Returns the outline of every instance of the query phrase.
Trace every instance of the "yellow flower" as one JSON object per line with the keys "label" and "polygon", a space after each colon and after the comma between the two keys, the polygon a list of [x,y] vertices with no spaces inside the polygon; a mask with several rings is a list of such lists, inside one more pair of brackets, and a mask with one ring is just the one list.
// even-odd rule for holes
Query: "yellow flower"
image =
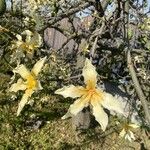
{"label": "yellow flower", "polygon": [[17,67],[13,70],[14,73],[18,73],[23,78],[19,78],[17,82],[17,83],[12,84],[12,85],[9,90],[15,92],[19,91],[20,90],[25,90],[25,93],[22,98],[19,104],[17,112],[17,116],[18,116],[27,102],[29,97],[31,97],[31,96],[34,92],[34,91],[43,89],[42,88],[42,87],[39,80],[37,80],[37,77],[43,66],[46,59],[46,57],[45,57],[41,59],[34,65],[34,66],[30,72],[23,64],[22,64]]}
{"label": "yellow flower", "polygon": [[78,111],[79,112],[85,107],[90,106],[88,105],[92,106],[93,114],[94,115],[96,120],[98,121],[101,126],[101,127],[104,132],[106,128],[108,123],[108,117],[107,113],[103,110],[103,108],[107,108],[105,109],[116,111],[117,113],[124,114],[123,108],[123,104],[110,94],[105,92],[98,88],[97,87],[97,73],[94,66],[91,63],[89,59],[86,59],[82,74],[84,78],[84,81],[86,85],[86,87],[70,85],[71,86],[66,86],[62,88],[55,91],[56,95],[57,94],[63,95],[66,99],[66,97],[78,98],[70,107],[68,111],[62,118],[63,119],[70,117],[73,115],[77,115]]}
{"label": "yellow flower", "polygon": [[[36,32],[32,33],[31,31],[27,30],[26,30],[20,35],[18,34],[16,35],[17,41],[13,41],[12,48],[12,49],[16,51],[17,49],[18,53],[18,56],[20,52],[25,52],[30,56],[28,57],[32,57],[33,54],[35,49],[39,48],[42,44],[42,39],[40,35],[41,34],[39,34]],[[25,35],[25,39],[24,41],[21,35]]]}
{"label": "yellow flower", "polygon": [[135,124],[124,124],[123,128],[119,135],[122,137],[123,137],[131,142],[133,141],[131,140],[135,140],[134,134],[133,134],[132,130],[138,128],[139,126]]}

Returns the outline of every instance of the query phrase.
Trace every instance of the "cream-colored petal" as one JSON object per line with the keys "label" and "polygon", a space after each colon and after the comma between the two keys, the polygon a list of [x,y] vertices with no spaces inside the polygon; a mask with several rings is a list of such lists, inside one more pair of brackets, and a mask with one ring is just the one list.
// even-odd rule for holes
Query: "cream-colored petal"
{"label": "cream-colored petal", "polygon": [[30,71],[22,64],[23,65],[20,65],[13,70],[13,72],[20,74],[23,79],[28,79],[26,78],[30,75]]}
{"label": "cream-colored petal", "polygon": [[42,58],[38,61],[36,63],[31,71],[33,73],[34,73],[35,76],[39,75],[38,74],[41,70],[43,66],[45,61],[46,61],[46,57],[45,57],[43,58]]}
{"label": "cream-colored petal", "polygon": [[106,114],[101,106],[101,105],[98,100],[94,100],[90,102],[92,103],[91,104],[93,107],[93,114],[95,117],[96,121],[98,121],[98,122],[101,126],[102,130],[105,131],[108,123],[108,115]]}
{"label": "cream-colored petal", "polygon": [[37,81],[38,85],[37,90],[42,90],[43,88],[41,85],[40,81]]}
{"label": "cream-colored petal", "polygon": [[17,33],[16,38],[20,41],[22,41],[22,37],[18,34]]}
{"label": "cream-colored petal", "polygon": [[81,86],[77,86],[72,85],[68,86],[65,86],[62,88],[55,91],[55,94],[57,94],[61,95],[66,98],[68,97],[75,98],[80,97],[84,94],[86,93],[84,88]]}
{"label": "cream-colored petal", "polygon": [[62,115],[61,119],[66,119],[73,116],[70,112],[71,111],[67,111],[67,112],[63,117]]}
{"label": "cream-colored petal", "polygon": [[[15,51],[20,51],[21,46],[22,48],[23,41],[16,41],[14,47],[12,47],[17,50]],[[16,49],[16,48],[17,48],[18,49]]]}
{"label": "cream-colored petal", "polygon": [[70,113],[74,115],[78,115],[76,114],[81,111],[84,107],[87,107],[89,102],[90,96],[84,96],[82,97],[77,100],[71,105],[70,104],[70,108],[68,109],[70,109]]}
{"label": "cream-colored petal", "polygon": [[71,105],[70,106],[69,110],[68,111],[62,118],[63,119],[65,119],[72,116],[73,114],[74,116],[77,115],[78,112],[82,111],[83,108],[88,106],[90,98],[90,96],[82,96],[82,97],[78,99]]}
{"label": "cream-colored petal", "polygon": [[109,110],[112,110],[116,112],[124,115],[125,116],[126,115],[124,111],[123,103],[121,103],[121,102],[117,100],[118,99],[114,97],[110,94],[105,92],[103,93],[104,95],[103,96],[103,100],[101,102],[102,106]]}
{"label": "cream-colored petal", "polygon": [[16,75],[16,74],[17,73],[13,72],[14,75],[10,78],[12,80],[8,83],[11,84],[12,84],[15,79]]}
{"label": "cream-colored petal", "polygon": [[26,30],[21,33],[24,35],[26,35],[26,39],[25,39],[27,43],[29,43],[31,39],[31,37],[33,34],[30,30]]}
{"label": "cream-colored petal", "polygon": [[129,131],[129,132],[131,139],[135,140],[135,137],[132,131]]}
{"label": "cream-colored petal", "polygon": [[42,44],[42,38],[39,33],[35,32],[30,42],[30,44],[32,44],[36,47],[40,47]]}
{"label": "cream-colored petal", "polygon": [[119,136],[124,137],[126,133],[125,129],[121,129],[123,130],[120,132]]}
{"label": "cream-colored petal", "polygon": [[139,125],[135,124],[129,124],[130,127],[135,128],[135,129],[139,127]]}
{"label": "cream-colored petal", "polygon": [[34,91],[32,90],[26,90],[25,93],[22,98],[18,106],[17,115],[18,117],[20,114],[20,113],[24,107],[25,105],[28,101],[29,97],[31,97],[31,95],[32,95]]}
{"label": "cream-colored petal", "polygon": [[30,30],[26,30],[21,33],[24,35],[32,36],[33,34]]}
{"label": "cream-colored petal", "polygon": [[25,90],[27,86],[26,85],[22,79],[20,79],[22,78],[18,79],[17,83],[12,84],[9,90],[15,92],[19,91],[20,90]]}
{"label": "cream-colored petal", "polygon": [[129,134],[126,134],[125,137],[125,139],[130,140],[128,141],[132,142],[132,140]]}
{"label": "cream-colored petal", "polygon": [[97,78],[97,73],[95,67],[94,67],[89,59],[87,59],[86,58],[85,63],[82,74],[84,78],[84,81],[87,86],[87,87],[92,88],[94,88],[96,86]]}

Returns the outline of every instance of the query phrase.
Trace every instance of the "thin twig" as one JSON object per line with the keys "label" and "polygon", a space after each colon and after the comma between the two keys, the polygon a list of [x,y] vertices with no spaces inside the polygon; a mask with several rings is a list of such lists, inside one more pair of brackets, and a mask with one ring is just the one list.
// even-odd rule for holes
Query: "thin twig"
{"label": "thin twig", "polygon": [[90,60],[92,61],[93,56],[94,58],[94,53],[97,45],[98,37],[99,36],[96,37],[91,50],[90,53]]}
{"label": "thin twig", "polygon": [[92,5],[88,2],[84,3],[80,3],[82,4],[80,5],[79,6],[75,8],[71,8],[68,12],[64,13],[61,14],[57,16],[53,19],[48,20],[48,23],[43,27],[41,27],[43,28],[38,31],[41,32],[43,31],[50,26],[53,25],[64,18],[65,18],[78,12],[83,9],[87,8],[88,7]]}

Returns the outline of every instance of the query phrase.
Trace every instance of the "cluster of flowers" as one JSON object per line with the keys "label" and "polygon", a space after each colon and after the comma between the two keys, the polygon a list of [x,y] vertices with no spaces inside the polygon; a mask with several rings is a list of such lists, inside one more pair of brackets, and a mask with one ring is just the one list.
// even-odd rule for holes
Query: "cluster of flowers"
{"label": "cluster of flowers", "polygon": [[[85,86],[79,86],[69,85],[55,91],[55,94],[57,94],[61,95],[66,98],[69,97],[73,98],[77,98],[77,100],[72,104],[68,110],[68,112],[61,118],[63,119],[67,119],[65,118],[76,116],[79,112],[83,110],[84,107],[90,106],[95,117],[95,118],[100,125],[102,130],[105,131],[108,124],[108,116],[104,109],[104,108],[110,110],[110,111],[114,111],[126,117],[124,110],[124,104],[116,98],[110,94],[104,91],[97,86],[97,74],[95,66],[93,66],[90,60],[86,58],[84,66],[82,72],[84,79]],[[18,107],[17,114],[17,116],[19,116],[24,106],[25,106],[29,99],[35,91],[43,89],[42,88],[42,87],[39,80],[38,79],[38,75],[44,65],[45,61],[46,61],[46,57],[45,57],[40,59],[40,60],[36,62],[31,71],[28,70],[25,65],[21,64],[16,67],[13,71],[16,75],[16,73],[20,74],[21,78],[18,79],[17,83],[12,84],[10,88],[11,93],[12,92],[16,92],[20,90],[21,90],[25,91],[24,95],[23,95]],[[134,124],[126,124],[120,134],[120,136],[124,137],[130,141],[135,139],[135,138],[132,132],[132,128],[137,128],[138,126]],[[19,42],[18,46],[22,46],[22,44],[27,44],[25,43],[21,43],[21,38],[18,38]],[[33,45],[31,48],[30,44],[24,48],[28,48],[33,49],[34,47]],[[27,43],[30,43],[29,39]]]}

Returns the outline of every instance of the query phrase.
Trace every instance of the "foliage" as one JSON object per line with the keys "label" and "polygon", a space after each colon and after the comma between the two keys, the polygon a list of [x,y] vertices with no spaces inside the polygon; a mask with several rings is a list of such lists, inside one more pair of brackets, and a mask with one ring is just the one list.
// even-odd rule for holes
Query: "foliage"
{"label": "foliage", "polygon": [[[127,149],[137,148],[135,149],[149,148],[147,133],[149,129],[149,117],[146,115],[150,112],[146,110],[150,105],[150,75],[150,43],[150,35],[148,2],[144,0],[143,1],[131,0],[127,1],[113,0],[53,0],[16,0],[10,2],[9,7],[7,2],[7,8],[0,6],[0,78],[1,76],[0,87],[0,149],[98,149],[100,146],[103,149],[123,149],[127,146]],[[126,104],[125,111],[127,118],[121,118],[113,114],[106,108],[105,112],[109,118],[108,126],[104,132],[91,115],[88,108],[83,109],[80,113],[76,114],[71,120],[61,120],[61,118],[67,111],[70,105],[75,101],[69,98],[64,99],[60,96],[56,95],[56,90],[70,84],[77,85],[82,85],[83,83],[81,71],[87,58],[91,60],[92,66],[96,68],[97,74],[97,87],[110,94],[115,98]],[[25,85],[25,92],[33,81],[37,83],[39,80],[43,89],[35,92],[37,88],[32,88],[32,92],[23,106],[17,118],[16,114],[19,102],[24,93],[21,90],[16,93],[9,91],[13,87],[13,91],[18,91],[14,87],[19,84],[21,86]],[[22,76],[25,72],[22,70],[18,72],[17,68],[22,65],[31,70],[33,66],[39,62],[43,58],[44,60],[38,76],[34,76],[34,70],[29,73],[34,79],[29,82],[28,78],[20,78],[19,74]],[[125,130],[129,125],[139,124],[141,131],[139,128],[132,132]],[[121,131],[127,131],[123,133],[125,138],[133,142],[134,146],[118,136]],[[130,59],[132,63],[128,62],[128,55],[130,49],[131,55]],[[135,83],[134,75],[137,77],[139,84]],[[138,91],[142,91],[144,97],[140,97]],[[82,131],[74,131],[74,129],[85,129]],[[134,69],[135,73],[130,68],[131,65]],[[97,116],[98,112],[92,112]],[[5,1],[0,1],[1,5]],[[102,122],[99,117],[98,122]],[[89,75],[93,73],[90,70]],[[14,69],[18,73],[16,75]],[[124,128],[124,121],[126,126]]]}

